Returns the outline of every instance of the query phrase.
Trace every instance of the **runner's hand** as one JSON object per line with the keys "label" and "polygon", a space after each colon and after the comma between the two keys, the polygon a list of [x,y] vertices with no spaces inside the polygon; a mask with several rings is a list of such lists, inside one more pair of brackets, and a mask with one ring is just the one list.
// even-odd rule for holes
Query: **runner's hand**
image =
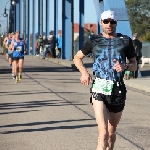
{"label": "runner's hand", "polygon": [[118,60],[114,59],[113,62],[115,62],[114,68],[117,72],[121,72],[125,70],[125,65],[120,63],[119,62]]}
{"label": "runner's hand", "polygon": [[80,79],[81,83],[84,85],[89,85],[89,83],[92,83],[92,78],[88,73],[84,73],[84,75],[83,73]]}

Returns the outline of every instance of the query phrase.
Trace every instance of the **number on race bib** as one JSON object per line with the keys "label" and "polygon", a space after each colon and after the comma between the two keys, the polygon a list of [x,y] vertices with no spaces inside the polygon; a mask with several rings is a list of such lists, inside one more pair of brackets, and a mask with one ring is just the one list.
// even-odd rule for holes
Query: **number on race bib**
{"label": "number on race bib", "polygon": [[101,93],[105,95],[111,95],[112,90],[113,88],[113,81],[109,80],[102,79],[96,78],[95,80],[95,84],[94,82],[92,89],[92,92]]}
{"label": "number on race bib", "polygon": [[22,51],[22,46],[18,46],[16,49],[17,53],[18,52]]}

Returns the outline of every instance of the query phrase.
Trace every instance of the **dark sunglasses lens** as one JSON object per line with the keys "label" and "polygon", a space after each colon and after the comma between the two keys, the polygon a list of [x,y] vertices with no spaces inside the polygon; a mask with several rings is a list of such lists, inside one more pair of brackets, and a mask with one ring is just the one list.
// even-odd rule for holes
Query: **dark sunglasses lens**
{"label": "dark sunglasses lens", "polygon": [[104,20],[103,22],[104,24],[108,24],[110,21],[110,24],[116,24],[116,21],[114,21]]}
{"label": "dark sunglasses lens", "polygon": [[108,24],[110,22],[106,20],[103,21],[104,24]]}

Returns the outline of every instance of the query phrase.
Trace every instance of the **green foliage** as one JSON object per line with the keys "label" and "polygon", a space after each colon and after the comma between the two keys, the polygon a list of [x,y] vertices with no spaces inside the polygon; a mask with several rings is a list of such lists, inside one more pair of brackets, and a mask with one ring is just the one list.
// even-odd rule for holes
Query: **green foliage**
{"label": "green foliage", "polygon": [[131,28],[133,33],[137,32],[139,36],[139,39],[143,41],[150,41],[150,1],[148,0],[126,0],[126,5],[127,7],[130,20]]}

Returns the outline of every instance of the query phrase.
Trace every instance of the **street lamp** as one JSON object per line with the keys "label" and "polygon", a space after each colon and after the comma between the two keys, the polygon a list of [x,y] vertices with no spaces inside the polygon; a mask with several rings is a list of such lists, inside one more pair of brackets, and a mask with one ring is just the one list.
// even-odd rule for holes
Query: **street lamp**
{"label": "street lamp", "polygon": [[4,8],[4,12],[3,16],[6,17],[8,17],[8,14],[6,12],[6,8]]}
{"label": "street lamp", "polygon": [[8,14],[6,12],[6,8],[4,8],[4,12],[3,16],[6,17],[7,17],[7,35],[8,33]]}
{"label": "street lamp", "polygon": [[16,4],[16,0],[12,0],[12,2],[11,2],[14,7]]}
{"label": "street lamp", "polygon": [[8,9],[6,9],[6,7],[7,3],[11,1],[11,3],[14,7],[16,4],[16,0],[9,0],[5,5],[4,12],[3,16],[6,17],[7,17],[7,34],[8,32],[8,13],[7,15],[6,10],[10,10]]}

